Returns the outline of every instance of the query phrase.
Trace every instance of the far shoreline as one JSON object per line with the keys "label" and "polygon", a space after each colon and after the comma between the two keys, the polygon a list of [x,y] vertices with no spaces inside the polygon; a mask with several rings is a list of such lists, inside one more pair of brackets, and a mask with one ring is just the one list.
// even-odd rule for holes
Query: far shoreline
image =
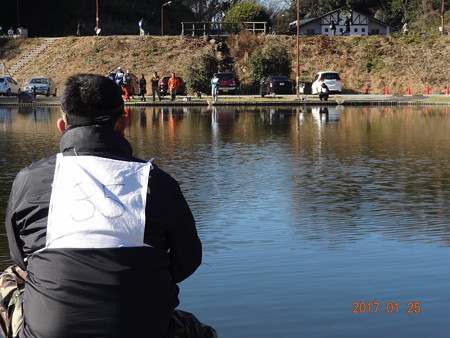
{"label": "far shoreline", "polygon": [[[213,102],[210,96],[204,96],[200,98],[193,96],[179,96],[176,101],[172,101],[168,98],[158,101],[152,101],[152,97],[146,97],[148,101],[142,101],[136,96],[130,101],[125,102],[125,107],[149,107],[184,106],[188,107],[193,106],[210,106],[214,107],[233,106],[320,106],[333,106],[337,105],[350,106],[431,106],[437,105],[446,106],[450,106],[450,95],[439,94],[429,95],[399,95],[349,94],[339,94],[337,95],[331,95],[329,101],[320,101],[317,95],[300,95],[300,99],[293,95],[280,95],[261,97],[256,95],[234,96],[219,96],[218,102]],[[0,99],[0,106],[60,106],[60,97],[38,97],[27,102],[19,102],[18,96],[6,97],[2,96]]]}

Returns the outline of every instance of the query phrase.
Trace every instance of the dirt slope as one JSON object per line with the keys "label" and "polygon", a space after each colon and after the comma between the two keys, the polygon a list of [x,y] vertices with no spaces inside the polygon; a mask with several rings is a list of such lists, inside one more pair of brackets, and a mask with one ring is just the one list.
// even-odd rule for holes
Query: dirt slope
{"label": "dirt slope", "polygon": [[[430,86],[432,93],[444,93],[446,84],[450,84],[450,73],[448,69],[448,60],[450,60],[450,36],[412,36],[331,37],[317,36],[315,37],[301,37],[300,44],[299,66],[301,81],[311,81],[316,72],[322,70],[335,70],[340,71],[345,91],[353,93],[364,93],[367,85],[370,93],[384,93],[387,85],[392,94],[405,94],[409,84],[413,94],[425,94],[425,86]],[[195,51],[202,48],[214,50],[214,40],[186,38],[182,37],[134,36],[101,36],[99,37],[70,37],[60,38],[48,49],[14,76],[21,85],[30,78],[36,76],[52,76],[60,89],[67,76],[81,72],[90,72],[105,74],[119,66],[135,73],[150,76],[152,71],[156,70],[162,75],[168,75],[173,71],[182,75],[184,68]],[[286,46],[290,52],[293,60],[291,77],[295,80],[296,70],[296,36],[255,36],[244,34],[227,40],[231,55],[234,60],[234,70],[244,84],[253,81],[246,66],[246,61],[254,49],[273,40]],[[35,45],[39,44],[40,38],[31,39],[9,39],[1,43],[0,58],[6,67],[10,67]]]}

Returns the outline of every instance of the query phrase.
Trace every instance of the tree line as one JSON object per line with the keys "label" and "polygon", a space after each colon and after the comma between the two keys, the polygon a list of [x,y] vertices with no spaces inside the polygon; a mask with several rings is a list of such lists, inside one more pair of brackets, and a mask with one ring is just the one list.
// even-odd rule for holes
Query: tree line
{"label": "tree line", "polygon": [[[316,17],[341,7],[346,6],[352,9],[360,12],[369,14],[374,17],[385,22],[391,26],[398,29],[406,22],[407,22],[421,29],[427,29],[429,26],[438,22],[442,13],[442,5],[443,3],[445,12],[450,4],[450,0],[442,1],[444,0],[302,0],[300,10],[303,18]],[[297,0],[290,0],[289,12],[295,12],[296,4]]]}
{"label": "tree line", "polygon": [[[104,35],[118,35],[139,34],[138,23],[140,19],[144,19],[145,31],[151,35],[159,35],[161,31],[161,25],[162,5],[165,4],[163,12],[165,34],[180,34],[182,21],[222,21],[229,10],[243,2],[250,2],[259,4],[264,8],[267,19],[274,25],[280,22],[288,23],[295,20],[297,13],[297,0],[173,0],[167,5],[168,0],[86,0],[72,1],[50,0],[12,0],[3,2],[0,14],[0,24],[3,28],[3,34],[11,27],[15,29],[20,26],[28,29],[29,36],[59,36],[76,35],[78,25],[82,28],[82,35],[93,35],[96,24],[96,16],[98,7],[99,25]],[[439,21],[442,13],[442,2],[446,11],[450,4],[450,0],[392,0],[300,0],[300,18],[316,17],[341,7],[347,6],[353,9],[370,15],[389,24],[395,28],[400,28],[403,23],[407,22],[422,29],[428,25],[432,25]]]}

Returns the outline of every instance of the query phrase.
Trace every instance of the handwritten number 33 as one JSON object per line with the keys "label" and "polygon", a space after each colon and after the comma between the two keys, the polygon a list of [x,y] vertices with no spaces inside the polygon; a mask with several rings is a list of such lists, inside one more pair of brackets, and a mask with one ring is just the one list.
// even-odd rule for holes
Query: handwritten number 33
{"label": "handwritten number 33", "polygon": [[[114,198],[116,196],[111,192],[116,186],[116,188],[124,185],[122,184],[118,184],[102,185],[102,192],[95,188],[97,186],[89,182],[78,183],[74,186],[75,196],[74,210],[77,211],[71,214],[71,216],[74,221],[79,222],[85,221],[91,219],[98,212],[104,217],[110,219],[118,218],[123,215],[125,211],[125,207],[118,199]],[[99,193],[103,193],[103,198],[99,199],[96,196],[94,204],[94,196]]]}

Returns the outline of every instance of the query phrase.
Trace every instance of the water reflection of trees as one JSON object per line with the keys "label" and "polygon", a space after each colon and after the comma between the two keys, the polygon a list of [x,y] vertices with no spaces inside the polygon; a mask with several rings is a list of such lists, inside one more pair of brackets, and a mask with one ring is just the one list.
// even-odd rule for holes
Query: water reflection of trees
{"label": "water reflection of trees", "polygon": [[[289,173],[293,187],[293,202],[297,203],[293,226],[303,237],[307,231],[314,238],[348,243],[372,229],[392,237],[402,238],[423,235],[430,240],[435,240],[434,233],[448,233],[447,225],[450,215],[445,206],[450,196],[448,132],[449,122],[448,111],[443,108],[388,108],[294,107],[276,108],[272,107],[242,108],[209,107],[185,112],[179,109],[175,111],[159,111],[158,127],[152,131],[171,137],[169,154],[178,148],[198,148],[199,144],[207,145],[211,155],[220,154],[227,143],[237,146],[226,150],[244,153],[243,149],[261,149],[260,153],[270,159],[273,155],[264,153],[264,149],[288,153],[291,157]],[[171,119],[177,118],[177,131],[170,132]],[[193,153],[187,152],[182,155],[192,160]],[[301,218],[306,211],[310,219]],[[322,216],[323,207],[327,209],[326,216]],[[213,170],[221,170],[219,166]]]}
{"label": "water reflection of trees", "polygon": [[[422,236],[424,240],[450,244],[447,225],[450,214],[443,206],[449,201],[450,182],[447,178],[450,173],[448,164],[449,118],[445,109],[390,109],[346,108],[338,126],[314,132],[313,128],[300,128],[297,133],[291,135],[293,150],[297,155],[297,162],[298,171],[294,179],[297,188],[296,199],[301,207],[297,209],[296,219],[302,220],[302,214],[310,215],[310,219],[300,221],[295,228],[303,238],[308,237],[335,242],[352,240],[372,229],[392,238],[415,238]],[[325,207],[328,211],[322,214],[321,207]]]}
{"label": "water reflection of trees", "polygon": [[[290,183],[285,188],[292,204],[287,212],[291,213],[291,229],[298,237],[338,243],[350,243],[371,230],[395,238],[415,238],[449,244],[448,236],[450,213],[447,207],[450,197],[450,140],[448,107],[423,108],[407,107],[402,108],[320,107],[299,106],[295,107],[156,107],[130,108],[130,124],[127,135],[134,148],[136,156],[144,158],[156,157],[159,163],[183,182],[194,183],[195,177],[189,177],[194,172],[208,180],[222,179],[225,174],[223,162],[227,162],[233,170],[242,171],[251,176],[253,167],[268,165],[277,167]],[[3,192],[1,203],[6,203],[6,192],[16,172],[30,162],[54,153],[58,150],[60,134],[55,126],[60,113],[58,107],[33,109],[4,108],[0,109],[2,171],[5,178],[0,188]],[[245,192],[245,184],[235,183]],[[211,208],[218,202],[211,199]]]}

